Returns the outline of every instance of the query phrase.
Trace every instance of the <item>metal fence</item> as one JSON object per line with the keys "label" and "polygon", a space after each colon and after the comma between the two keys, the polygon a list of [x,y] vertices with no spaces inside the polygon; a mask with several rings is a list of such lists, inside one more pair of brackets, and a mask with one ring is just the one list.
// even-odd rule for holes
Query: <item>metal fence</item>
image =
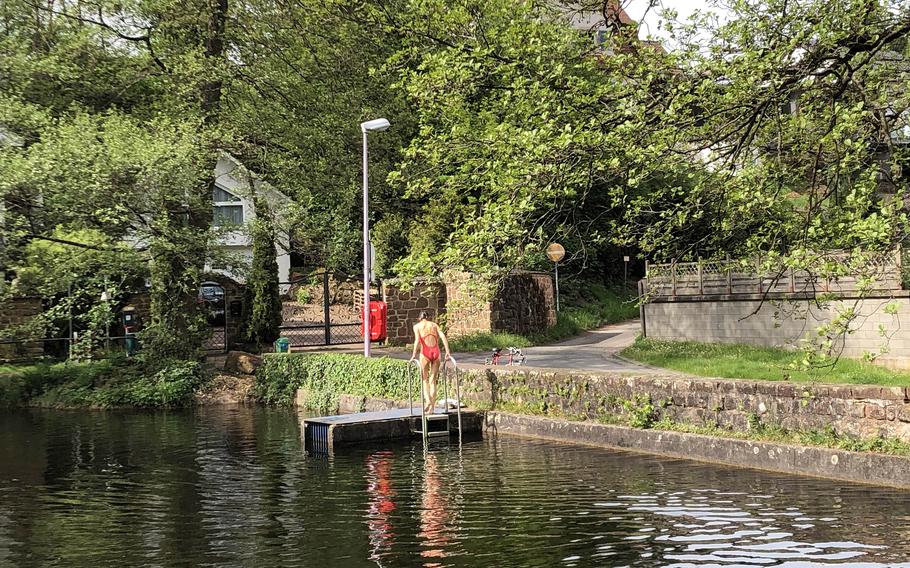
{"label": "metal fence", "polygon": [[0,362],[7,363],[23,363],[43,360],[50,361],[63,361],[71,358],[102,359],[120,355],[135,353],[139,350],[139,340],[134,336],[112,336],[91,339],[79,338],[75,340],[68,338],[51,338],[17,339],[0,340]]}
{"label": "metal fence", "polygon": [[[317,276],[319,281],[303,280],[279,284],[286,297],[282,310],[283,321],[280,327],[280,335],[289,339],[291,347],[315,346],[358,343],[362,341],[362,289],[359,278],[330,272],[325,272]],[[314,299],[306,302],[299,302],[296,295],[301,288],[313,292]]]}
{"label": "metal fence", "polygon": [[842,293],[856,292],[860,290],[889,291],[901,289],[901,263],[899,250],[858,259],[846,253],[832,253],[818,258],[822,262],[854,267],[851,274],[832,276],[784,267],[769,268],[759,258],[749,261],[727,259],[655,264],[646,263],[646,275],[642,282],[642,292],[651,299],[687,296],[753,295],[782,294],[811,294],[835,292]]}

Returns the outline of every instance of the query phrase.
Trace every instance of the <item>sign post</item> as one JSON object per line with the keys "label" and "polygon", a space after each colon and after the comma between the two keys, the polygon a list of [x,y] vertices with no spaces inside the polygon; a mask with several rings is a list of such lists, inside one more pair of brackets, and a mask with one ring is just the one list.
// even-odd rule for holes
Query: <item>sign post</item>
{"label": "sign post", "polygon": [[628,265],[630,258],[627,254],[623,257],[624,265],[624,287],[627,287]]}
{"label": "sign post", "polygon": [[556,307],[557,313],[560,309],[559,296],[558,263],[565,257],[565,250],[563,246],[557,243],[552,243],[546,248],[546,253],[549,259],[554,263],[555,281],[556,303]]}

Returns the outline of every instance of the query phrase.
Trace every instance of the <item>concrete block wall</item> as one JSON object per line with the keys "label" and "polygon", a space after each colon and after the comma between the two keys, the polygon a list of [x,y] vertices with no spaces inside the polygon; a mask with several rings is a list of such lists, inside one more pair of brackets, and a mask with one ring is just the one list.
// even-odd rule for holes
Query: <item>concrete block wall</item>
{"label": "concrete block wall", "polygon": [[[897,297],[839,299],[820,304],[814,299],[782,299],[761,301],[757,299],[665,302],[652,302],[644,306],[643,332],[649,338],[666,340],[735,343],[788,348],[798,346],[801,340],[817,337],[817,328],[847,310],[855,310],[859,316],[851,323],[851,332],[840,339],[837,345],[846,357],[861,357],[866,353],[879,354],[879,363],[898,368],[910,368],[910,297]],[[888,313],[885,307],[892,303],[897,309],[895,313]]]}

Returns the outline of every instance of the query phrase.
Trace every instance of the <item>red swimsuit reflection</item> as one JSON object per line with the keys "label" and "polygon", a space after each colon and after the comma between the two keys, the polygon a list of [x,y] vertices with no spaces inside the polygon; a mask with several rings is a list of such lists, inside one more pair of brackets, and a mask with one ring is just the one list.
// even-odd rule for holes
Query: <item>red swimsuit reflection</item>
{"label": "red swimsuit reflection", "polygon": [[387,450],[371,454],[367,459],[368,484],[367,488],[370,499],[369,519],[368,524],[370,537],[371,551],[370,559],[380,565],[380,561],[383,554],[388,551],[395,536],[391,522],[391,514],[397,508],[394,499],[396,492],[392,489],[391,476],[391,465],[393,454]]}
{"label": "red swimsuit reflection", "polygon": [[[435,558],[443,558],[447,556],[445,548],[451,541],[451,535],[452,509],[442,489],[442,483],[437,456],[429,452],[425,457],[424,493],[420,515],[421,531],[418,536],[424,540],[421,556],[428,559]],[[435,561],[426,561],[423,566],[429,568],[442,567],[442,563]]]}

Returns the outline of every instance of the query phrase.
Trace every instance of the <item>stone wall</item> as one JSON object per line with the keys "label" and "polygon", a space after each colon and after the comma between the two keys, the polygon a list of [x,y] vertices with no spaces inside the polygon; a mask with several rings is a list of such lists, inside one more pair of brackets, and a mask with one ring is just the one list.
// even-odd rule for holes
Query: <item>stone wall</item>
{"label": "stone wall", "polygon": [[640,376],[501,369],[471,369],[461,373],[463,399],[471,403],[508,410],[594,419],[627,416],[631,413],[656,421],[666,417],[676,421],[699,425],[710,425],[741,431],[747,430],[758,421],[767,425],[778,425],[793,430],[823,429],[830,426],[840,433],[866,437],[891,436],[910,442],[910,388],[845,385],[826,385],[780,382],[691,378],[677,375]]}
{"label": "stone wall", "polygon": [[449,336],[456,337],[477,333],[504,331],[526,334],[544,330],[556,324],[555,291],[551,275],[545,273],[517,272],[506,276],[492,298],[479,300],[487,295],[480,284],[473,280],[471,276],[463,273],[450,275],[446,281],[447,297],[447,323]]}
{"label": "stone wall", "polygon": [[425,310],[435,321],[446,309],[446,286],[441,282],[436,281],[420,280],[414,282],[406,289],[402,288],[400,280],[388,280],[383,283],[383,300],[387,305],[387,341],[391,344],[404,344],[414,342],[413,325],[417,323],[420,312]]}
{"label": "stone wall", "polygon": [[[24,297],[22,298],[14,298],[5,302],[0,311],[0,330],[7,330],[24,324],[42,312],[42,303],[40,298],[34,297]],[[28,360],[43,356],[44,350],[43,342],[27,342],[29,343],[5,344],[0,344],[0,361],[13,361]],[[21,334],[14,334],[15,339],[21,338]]]}
{"label": "stone wall", "polygon": [[[851,333],[840,339],[837,347],[843,349],[842,356],[861,357],[866,353],[879,354],[878,363],[897,368],[910,368],[910,297],[894,297],[834,300],[820,305],[813,299],[786,298],[763,300],[757,298],[696,301],[654,302],[645,305],[643,311],[643,333],[649,338],[670,340],[733,343],[780,347],[791,347],[799,344],[800,339],[817,337],[816,329],[847,309],[857,310],[858,316],[851,325]],[[885,308],[892,304],[897,311]]]}
{"label": "stone wall", "polygon": [[524,334],[542,331],[556,324],[555,289],[551,275],[544,273],[523,272],[509,275],[503,282],[502,286],[492,301],[491,312],[491,326],[494,331],[507,331]]}
{"label": "stone wall", "polygon": [[479,288],[483,287],[470,275],[466,273],[452,273],[447,276],[446,284],[447,308],[446,322],[448,335],[452,337],[459,337],[476,333],[492,332],[492,302],[477,299],[487,294],[487,292]]}

